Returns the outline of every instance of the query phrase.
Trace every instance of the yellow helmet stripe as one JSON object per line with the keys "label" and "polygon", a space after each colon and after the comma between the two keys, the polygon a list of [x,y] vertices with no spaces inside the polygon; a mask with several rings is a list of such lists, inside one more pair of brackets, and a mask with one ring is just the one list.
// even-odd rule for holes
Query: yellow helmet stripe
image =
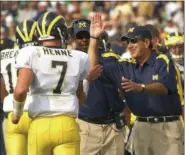
{"label": "yellow helmet stripe", "polygon": [[42,35],[38,22],[37,25],[37,31],[38,31],[40,36],[42,36]]}
{"label": "yellow helmet stripe", "polygon": [[64,17],[60,15],[56,17],[50,24],[47,31],[47,35],[50,35],[52,29],[54,25],[59,19],[63,18]]}
{"label": "yellow helmet stripe", "polygon": [[42,29],[43,35],[46,35],[46,31],[45,26],[46,18],[49,12],[46,12],[43,17],[42,22]]}
{"label": "yellow helmet stripe", "polygon": [[25,34],[26,41],[29,41],[28,33],[27,24],[27,20],[24,20],[23,25],[23,31]]}
{"label": "yellow helmet stripe", "polygon": [[18,26],[17,25],[16,30],[17,32],[24,42],[26,42],[26,39],[20,30]]}
{"label": "yellow helmet stripe", "polygon": [[29,36],[29,38],[30,40],[28,41],[32,41],[33,37],[34,31],[37,25],[37,22],[34,22],[31,29]]}

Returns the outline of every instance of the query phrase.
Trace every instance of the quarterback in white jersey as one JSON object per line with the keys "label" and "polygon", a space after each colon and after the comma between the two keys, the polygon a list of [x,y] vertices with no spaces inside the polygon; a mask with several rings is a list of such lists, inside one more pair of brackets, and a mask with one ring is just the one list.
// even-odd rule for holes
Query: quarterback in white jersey
{"label": "quarterback in white jersey", "polygon": [[21,116],[28,89],[30,88],[30,93],[33,99],[28,108],[29,115],[33,117],[28,136],[28,155],[58,155],[62,154],[73,155],[80,155],[80,138],[77,124],[75,120],[78,113],[78,101],[76,94],[79,82],[88,77],[90,64],[89,63],[88,55],[82,52],[65,49],[68,38],[68,33],[65,19],[59,14],[52,12],[46,12],[39,18],[37,28],[38,39],[41,46],[26,47],[20,50],[16,60],[15,66],[18,70],[18,79],[14,94],[14,111],[12,119],[12,123],[18,123]]}
{"label": "quarterback in white jersey", "polygon": [[[31,100],[31,96],[29,95],[27,96],[24,108],[24,111],[23,116],[18,124],[14,125],[11,121],[11,117],[13,109],[13,93],[16,85],[17,79],[17,70],[15,69],[15,65],[16,57],[19,53],[19,49],[15,48],[16,49],[6,49],[2,51],[1,52],[1,73],[3,77],[4,83],[6,87],[6,92],[7,90],[8,94],[4,99],[3,104],[3,109],[5,113],[6,118],[8,118],[6,121],[5,125],[6,130],[5,134],[6,146],[6,150],[8,155],[19,155],[23,154],[27,155],[27,139],[29,126],[31,122],[31,120],[28,116],[27,110],[29,104]],[[16,27],[16,38],[19,48],[20,48],[34,44],[35,44],[34,32],[36,28],[36,22],[31,20],[25,20]]]}
{"label": "quarterback in white jersey", "polygon": [[79,82],[86,78],[87,78],[89,70],[89,62],[88,55],[83,52],[77,51],[58,48],[49,48],[41,46],[34,46],[30,47],[27,47],[20,50],[16,60],[16,65],[15,65],[17,69],[28,68],[32,70],[34,75],[32,83],[30,89],[30,93],[33,97],[33,101],[29,106],[29,114],[31,117],[42,116],[48,116],[65,114],[77,117],[78,113],[78,100],[76,94]]}

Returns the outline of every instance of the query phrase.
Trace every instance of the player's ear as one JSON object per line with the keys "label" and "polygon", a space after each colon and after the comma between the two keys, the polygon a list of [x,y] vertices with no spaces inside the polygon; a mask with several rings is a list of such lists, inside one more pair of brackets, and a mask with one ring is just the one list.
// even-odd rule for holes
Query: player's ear
{"label": "player's ear", "polygon": [[150,44],[151,41],[148,39],[146,39],[144,40],[145,48],[149,48]]}

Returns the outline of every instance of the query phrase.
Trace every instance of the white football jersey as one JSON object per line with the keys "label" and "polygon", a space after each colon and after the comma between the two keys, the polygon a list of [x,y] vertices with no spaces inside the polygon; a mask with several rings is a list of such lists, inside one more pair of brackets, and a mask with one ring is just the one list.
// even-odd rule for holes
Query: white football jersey
{"label": "white football jersey", "polygon": [[26,47],[20,50],[18,55],[16,59],[16,63],[15,65],[17,69],[24,68],[28,68],[32,70],[34,74],[33,80],[30,89],[30,93],[33,98],[32,102],[29,106],[28,112],[31,117],[40,116],[48,116],[53,115],[68,114],[76,117],[78,113],[78,100],[76,96],[76,92],[78,87],[79,81],[85,79],[88,75],[89,70],[90,66],[88,56],[86,53],[80,51],[64,49],[56,48],[51,48],[40,46]]}
{"label": "white football jersey", "polygon": [[[1,51],[1,65],[0,71],[2,75],[5,82],[6,90],[8,93],[8,95],[4,98],[3,105],[3,110],[6,112],[12,111],[13,109],[13,92],[15,88],[17,80],[17,74],[14,64],[15,66],[15,58],[18,53],[18,49],[6,49]],[[24,107],[24,111],[27,111],[29,102],[30,102],[31,97],[29,95],[26,100],[25,106]]]}
{"label": "white football jersey", "polygon": [[9,94],[12,93],[13,93],[14,87],[15,89],[17,77],[15,67],[14,69],[15,60],[15,56],[18,52],[18,49],[4,49],[6,50],[2,50],[0,54],[1,54],[1,73],[3,76],[3,78],[5,82],[6,89]]}

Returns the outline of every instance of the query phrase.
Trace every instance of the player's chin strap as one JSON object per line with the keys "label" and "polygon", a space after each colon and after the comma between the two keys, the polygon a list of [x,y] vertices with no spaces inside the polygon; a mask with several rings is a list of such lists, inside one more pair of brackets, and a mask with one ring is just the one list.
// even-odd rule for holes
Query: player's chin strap
{"label": "player's chin strap", "polygon": [[102,40],[104,47],[104,48],[107,53],[107,47],[105,39],[102,39]]}
{"label": "player's chin strap", "polygon": [[59,27],[57,27],[57,29],[59,33],[61,40],[63,48],[62,46],[63,49],[64,47],[64,50],[67,46],[61,31]]}
{"label": "player's chin strap", "polygon": [[13,113],[18,116],[22,116],[24,107],[25,101],[21,102],[19,102],[14,99],[13,100]]}

